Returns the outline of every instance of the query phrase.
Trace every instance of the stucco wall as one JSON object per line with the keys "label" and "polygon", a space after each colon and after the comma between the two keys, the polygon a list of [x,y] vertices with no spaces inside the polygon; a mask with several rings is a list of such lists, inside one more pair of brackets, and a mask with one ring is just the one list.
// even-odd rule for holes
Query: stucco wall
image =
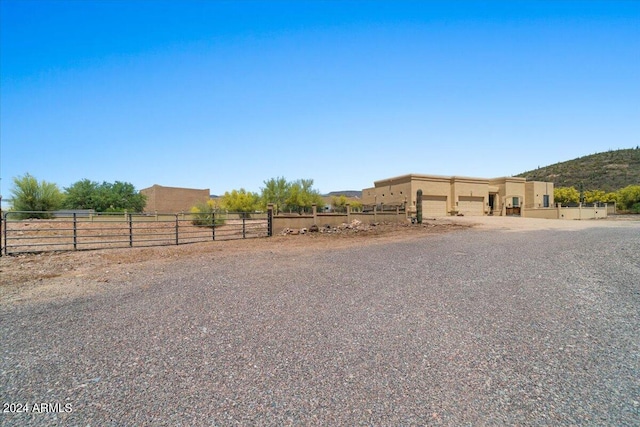
{"label": "stucco wall", "polygon": [[544,208],[544,196],[549,195],[549,207],[555,206],[554,201],[554,188],[553,183],[549,182],[532,181],[525,183],[525,208]]}
{"label": "stucco wall", "polygon": [[319,213],[315,215],[274,215],[273,220],[273,230],[275,234],[279,233],[286,228],[295,229],[308,228],[315,224],[320,227],[328,225],[335,227],[345,223],[349,223],[355,219],[364,223],[381,222],[405,222],[407,218],[404,212],[397,213],[395,212],[375,212],[365,213],[360,212],[351,214]]}
{"label": "stucco wall", "polygon": [[604,207],[596,208],[598,207],[562,207],[559,211],[559,219],[571,219],[575,220],[588,219],[602,219],[607,217],[607,209]]}
{"label": "stucco wall", "polygon": [[524,208],[522,211],[524,217],[532,218],[553,219],[581,220],[594,219],[602,219],[607,217],[607,207],[602,207],[585,206],[581,207],[567,207],[545,208]]}
{"label": "stucco wall", "polygon": [[525,217],[530,218],[553,219],[558,219],[558,208],[546,208],[541,209],[531,208],[522,208],[522,216]]}

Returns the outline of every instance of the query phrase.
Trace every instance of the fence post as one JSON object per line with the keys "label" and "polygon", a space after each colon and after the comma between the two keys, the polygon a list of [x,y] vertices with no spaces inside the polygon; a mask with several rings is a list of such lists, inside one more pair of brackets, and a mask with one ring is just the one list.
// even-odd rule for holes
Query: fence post
{"label": "fence post", "polygon": [[246,238],[246,227],[245,229],[246,217],[247,213],[246,212],[242,212],[242,233],[243,239]]}
{"label": "fence post", "polygon": [[179,243],[179,230],[178,232],[179,224],[179,214],[175,214],[175,244],[178,245]]}
{"label": "fence post", "polygon": [[4,254],[7,255],[8,255],[7,240],[7,235],[8,237],[7,231],[8,227],[7,216],[9,212],[5,212],[3,215],[4,223],[4,231],[3,229],[4,235]]}
{"label": "fence post", "polygon": [[74,250],[77,250],[77,215],[74,211],[73,216],[73,246]]}
{"label": "fence post", "polygon": [[351,207],[350,203],[346,203],[346,209],[347,219],[347,223],[350,223],[351,221]]}
{"label": "fence post", "polygon": [[312,206],[313,224],[317,225],[317,204],[313,203]]}
{"label": "fence post", "polygon": [[212,221],[211,225],[212,231],[212,240],[215,240],[215,212],[212,212]]}
{"label": "fence post", "polygon": [[132,218],[132,214],[130,213],[126,214],[128,215],[129,233],[129,246],[132,247],[133,247],[133,233]]}
{"label": "fence post", "polygon": [[267,235],[268,237],[272,237],[273,233],[273,213],[274,205],[270,202],[267,206],[267,222],[268,220],[267,229]]}

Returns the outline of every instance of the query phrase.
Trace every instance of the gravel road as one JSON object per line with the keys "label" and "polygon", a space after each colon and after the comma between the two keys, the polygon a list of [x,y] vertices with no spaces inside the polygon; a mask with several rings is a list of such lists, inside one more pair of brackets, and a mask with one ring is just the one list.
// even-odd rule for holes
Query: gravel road
{"label": "gravel road", "polygon": [[[103,292],[76,298],[0,306],[0,394],[3,403],[0,425],[143,426],[288,425],[364,425],[387,426],[432,425],[578,425],[611,426],[640,425],[640,223],[614,227],[593,227],[577,230],[506,231],[473,229],[403,241],[322,251],[281,252],[264,250],[219,259],[212,254],[177,260],[165,269],[139,268]],[[14,413],[25,405],[29,412]]]}

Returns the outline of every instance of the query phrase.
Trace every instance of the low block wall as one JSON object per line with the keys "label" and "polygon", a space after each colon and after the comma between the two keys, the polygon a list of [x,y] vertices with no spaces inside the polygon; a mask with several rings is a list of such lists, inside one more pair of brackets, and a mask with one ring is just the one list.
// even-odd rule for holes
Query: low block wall
{"label": "low block wall", "polygon": [[334,227],[338,226],[344,223],[349,223],[355,219],[364,223],[381,222],[403,222],[407,220],[406,212],[369,212],[365,213],[361,212],[350,213],[319,213],[302,215],[292,214],[281,214],[273,216],[273,230],[274,234],[280,233],[286,228],[295,229],[308,228],[315,224],[320,227],[328,225]]}
{"label": "low block wall", "polygon": [[558,219],[558,208],[523,208],[522,216],[528,218],[554,219]]}
{"label": "low block wall", "polygon": [[559,206],[555,208],[527,208],[523,209],[523,216],[530,218],[555,219],[579,220],[590,219],[601,219],[607,217],[609,208],[608,206],[603,206],[599,207],[595,206],[565,207]]}
{"label": "low block wall", "polygon": [[575,220],[590,219],[601,219],[607,217],[607,211],[606,207],[561,207],[559,210],[559,219],[571,219]]}

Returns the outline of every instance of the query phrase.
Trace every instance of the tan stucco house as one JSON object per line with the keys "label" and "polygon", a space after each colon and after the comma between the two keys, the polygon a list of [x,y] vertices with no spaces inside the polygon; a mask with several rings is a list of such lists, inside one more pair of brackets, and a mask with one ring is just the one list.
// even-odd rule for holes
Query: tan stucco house
{"label": "tan stucco house", "polygon": [[140,193],[144,194],[147,198],[144,212],[174,213],[183,212],[189,212],[192,207],[199,203],[206,202],[210,197],[210,189],[197,189],[173,187],[166,187],[155,184],[151,187],[140,190]]}
{"label": "tan stucco house", "polygon": [[493,179],[455,176],[445,176],[414,174],[409,174],[373,182],[375,187],[362,189],[362,204],[367,205],[405,205],[408,211],[415,211],[417,191],[422,190],[423,216],[437,217],[460,214],[470,216],[495,215],[519,215],[522,208],[553,208],[553,182],[527,182],[525,178],[512,177],[492,178]]}

